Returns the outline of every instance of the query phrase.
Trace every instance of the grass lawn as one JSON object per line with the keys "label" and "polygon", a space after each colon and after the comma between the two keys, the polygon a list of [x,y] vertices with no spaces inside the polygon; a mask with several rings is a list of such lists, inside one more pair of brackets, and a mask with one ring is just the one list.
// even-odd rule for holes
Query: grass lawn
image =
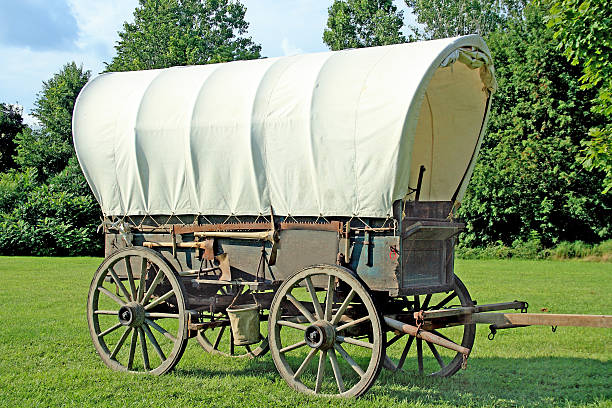
{"label": "grass lawn", "polygon": [[[612,407],[612,329],[560,328],[553,334],[550,327],[533,327],[500,331],[494,341],[487,340],[488,328],[484,325],[478,327],[475,345],[466,369],[447,380],[416,375],[416,361],[407,362],[410,373],[392,374],[383,370],[376,383],[364,397],[358,400],[342,400],[308,397],[292,391],[279,376],[269,354],[259,359],[247,361],[207,355],[193,339],[173,374],[160,377],[116,373],[106,368],[96,353],[89,337],[85,312],[88,286],[101,258],[39,258],[1,257],[0,265],[0,406],[110,406],[115,407],[218,406],[344,406],[349,407],[382,406],[489,406],[504,407],[527,406],[583,406]],[[591,263],[576,261],[465,261],[457,261],[456,271],[479,304],[502,301],[527,300],[532,312],[607,314],[612,314],[612,268],[609,263]]]}

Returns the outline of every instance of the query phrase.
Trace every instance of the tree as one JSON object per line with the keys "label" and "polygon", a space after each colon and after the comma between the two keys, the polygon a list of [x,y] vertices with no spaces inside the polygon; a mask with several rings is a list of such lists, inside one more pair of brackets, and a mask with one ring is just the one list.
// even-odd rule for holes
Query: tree
{"label": "tree", "polygon": [[406,5],[412,9],[417,18],[417,22],[423,25],[422,29],[414,28],[420,37],[427,39],[433,39],[451,37],[470,34],[486,35],[506,25],[508,18],[521,13],[524,6],[524,0],[405,0]]}
{"label": "tree", "polygon": [[560,42],[559,47],[573,65],[581,65],[584,75],[580,78],[583,89],[597,89],[597,96],[593,99],[594,105],[592,109],[593,113],[601,115],[605,118],[605,123],[590,129],[590,140],[583,141],[584,150],[583,163],[587,169],[599,169],[605,172],[606,176],[603,184],[605,193],[612,189],[612,7],[609,2],[602,0],[557,0],[551,7],[548,25],[555,30],[555,36]]}
{"label": "tree", "polygon": [[22,115],[22,108],[15,105],[0,103],[0,172],[4,172],[16,166],[12,157],[16,149],[15,138],[25,127]]}
{"label": "tree", "polygon": [[580,240],[593,242],[612,237],[612,199],[597,193],[603,176],[597,172],[586,172],[575,159],[585,132],[602,118],[589,112],[589,100],[593,92],[580,89],[580,68],[571,65],[558,51],[552,32],[544,23],[546,8],[532,4],[525,9],[525,17],[510,21],[507,29],[490,34],[487,41],[493,55],[499,88],[494,97],[487,134],[467,193],[460,210],[467,223],[467,231],[462,238],[463,245],[480,246],[498,242],[509,245],[516,241],[537,240],[545,247],[565,240],[569,241]]}
{"label": "tree", "polygon": [[77,162],[72,143],[71,116],[77,96],[91,75],[73,62],[66,65],[48,81],[43,83],[42,91],[38,94],[33,114],[40,123],[40,128],[34,129],[26,128],[16,136],[16,163],[21,167],[20,171],[0,173],[0,255],[100,255],[103,241],[96,234],[96,228],[99,223],[99,208],[88,186]]}
{"label": "tree", "polygon": [[328,17],[327,26],[323,34],[323,40],[331,50],[339,50],[349,48],[357,48],[393,44],[407,42],[401,31],[403,24],[403,12],[398,10],[391,0],[336,0],[328,10]]}
{"label": "tree", "polygon": [[15,162],[23,168],[33,167],[37,170],[38,177],[44,180],[53,175],[63,170],[74,153],[72,142],[72,114],[77,96],[90,77],[90,72],[72,62],[65,65],[49,81],[43,82],[43,87],[36,100],[33,115],[41,124],[40,129],[31,129],[27,128],[16,137],[16,151]]}
{"label": "tree", "polygon": [[228,0],[139,0],[139,5],[134,12],[134,23],[124,23],[123,31],[119,33],[120,39],[115,47],[117,54],[107,66],[107,71],[120,71],[150,69],[181,65],[205,64],[247,59],[255,59],[260,57],[261,46],[253,42],[251,38],[245,36],[249,25],[244,18],[247,9],[238,1]]}

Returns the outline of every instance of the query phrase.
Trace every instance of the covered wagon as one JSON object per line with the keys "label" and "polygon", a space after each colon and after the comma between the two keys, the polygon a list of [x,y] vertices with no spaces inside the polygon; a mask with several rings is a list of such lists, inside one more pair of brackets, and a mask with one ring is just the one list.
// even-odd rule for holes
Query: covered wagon
{"label": "covered wagon", "polygon": [[[74,143],[85,176],[103,211],[106,258],[91,281],[87,312],[92,341],[102,360],[112,369],[163,374],[178,363],[189,338],[196,338],[206,351],[233,357],[257,357],[270,350],[278,371],[292,388],[305,392],[358,397],[372,385],[382,366],[395,371],[404,366],[410,350],[416,350],[417,369],[443,376],[453,375],[465,363],[474,342],[475,320],[465,317],[476,312],[526,307],[523,301],[477,307],[453,270],[454,244],[463,226],[454,216],[469,182],[483,136],[495,81],[490,52],[481,38],[474,35],[441,40],[210,65],[103,74],[90,81],[78,97],[73,117]],[[433,366],[424,365],[423,353],[433,354]]]}

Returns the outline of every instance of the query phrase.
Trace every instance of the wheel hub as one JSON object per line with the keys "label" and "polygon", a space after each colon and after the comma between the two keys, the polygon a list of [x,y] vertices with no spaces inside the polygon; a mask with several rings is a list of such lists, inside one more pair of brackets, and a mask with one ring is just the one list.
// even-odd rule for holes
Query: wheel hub
{"label": "wheel hub", "polygon": [[143,306],[136,302],[131,302],[127,304],[120,307],[118,315],[120,323],[125,326],[133,327],[137,327],[141,326],[144,322],[145,316],[145,312]]}
{"label": "wheel hub", "polygon": [[306,344],[312,348],[326,350],[332,347],[336,338],[334,327],[329,322],[323,321],[318,321],[307,327],[304,333]]}

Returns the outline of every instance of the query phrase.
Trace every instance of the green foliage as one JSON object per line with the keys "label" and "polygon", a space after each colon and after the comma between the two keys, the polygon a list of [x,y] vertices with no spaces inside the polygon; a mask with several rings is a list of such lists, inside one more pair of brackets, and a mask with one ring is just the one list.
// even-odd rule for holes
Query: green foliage
{"label": "green foliage", "polygon": [[99,208],[78,165],[72,144],[71,117],[76,97],[89,78],[89,72],[72,62],[66,65],[48,81],[43,83],[43,88],[35,104],[34,115],[42,126],[38,129],[26,128],[15,137],[16,151],[15,161],[21,168],[20,172],[15,170],[0,174],[0,254],[23,255],[76,255],[100,253],[102,240],[95,232],[99,216]]}
{"label": "green foliage", "polygon": [[333,4],[329,7],[327,25],[323,34],[323,40],[331,50],[339,50],[349,48],[357,48],[393,44],[407,42],[401,31],[403,24],[403,12],[398,10],[391,0],[334,0]]}
{"label": "green foliage", "polygon": [[507,30],[492,33],[487,41],[493,55],[499,87],[498,92],[494,95],[489,127],[469,188],[460,210],[461,216],[467,220],[467,232],[462,235],[462,245],[471,247],[487,245],[496,241],[509,247],[515,240],[527,242],[533,239],[539,240],[545,248],[561,241],[582,240],[586,242],[594,242],[612,237],[612,199],[598,193],[602,177],[598,172],[586,172],[575,158],[580,150],[580,142],[588,130],[601,119],[597,115],[589,113],[589,91],[580,90],[580,69],[570,64],[558,53],[552,31],[543,22],[546,10],[536,6],[528,6],[525,10],[525,18],[511,21]]}
{"label": "green foliage", "polygon": [[508,19],[520,15],[525,5],[524,0],[405,0],[406,5],[411,8],[417,18],[417,22],[421,24],[423,28],[413,28],[421,38],[432,39],[451,37],[470,34],[479,34],[483,36],[506,26]]}
{"label": "green foliage", "polygon": [[540,240],[533,239],[526,242],[517,240],[508,246],[500,242],[480,248],[471,248],[463,246],[458,246],[455,253],[458,258],[463,259],[508,259],[512,258],[521,259],[544,259],[548,257],[548,253],[541,245]]}
{"label": "green foliage", "polygon": [[57,181],[39,185],[35,169],[28,169],[20,174],[16,172],[0,174],[0,254],[23,255],[66,255],[95,254],[100,252],[102,240],[95,234],[99,210],[97,203],[91,195],[80,195],[66,191],[66,186]]}
{"label": "green foliage", "polygon": [[17,106],[3,103],[0,103],[0,172],[6,171],[9,169],[14,168],[15,164],[12,156],[14,154],[16,146],[14,140],[16,135],[22,131],[26,127],[23,123],[22,112],[22,108]]}
{"label": "green foliage", "polygon": [[15,160],[22,169],[33,168],[37,170],[37,174],[42,182],[63,169],[74,152],[72,143],[65,140],[53,133],[45,131],[44,129],[33,129],[27,128],[15,137],[15,141],[17,146]]}
{"label": "green foliage", "polygon": [[228,0],[140,0],[134,14],[134,23],[124,23],[123,31],[119,33],[120,39],[116,46],[117,54],[107,66],[107,71],[123,71],[160,68],[179,65],[205,64],[247,59],[259,58],[261,47],[245,35],[249,25],[244,18],[247,9],[238,1]]}
{"label": "green foliage", "polygon": [[612,240],[608,240],[597,244],[590,244],[580,241],[576,241],[572,242],[564,241],[551,248],[543,248],[539,240],[535,239],[525,242],[516,240],[511,246],[507,246],[502,243],[498,243],[484,247],[471,248],[463,246],[458,246],[455,253],[458,259],[478,259],[482,260],[489,259],[554,259],[558,260],[575,259],[581,259],[589,261],[602,262],[608,262],[612,261]]}
{"label": "green foliage", "polygon": [[86,71],[72,62],[65,65],[49,81],[43,82],[42,92],[38,94],[33,115],[41,124],[40,129],[26,129],[15,137],[17,155],[15,157],[15,162],[23,169],[32,167],[36,169],[40,179],[45,180],[49,177],[59,172],[67,165],[69,160],[74,154],[72,143],[72,114],[77,96],[90,77],[90,71]]}
{"label": "green foliage", "polygon": [[605,119],[605,123],[590,130],[590,140],[583,141],[584,151],[584,164],[587,169],[597,168],[605,172],[606,176],[603,184],[605,193],[612,189],[612,6],[607,0],[556,0],[550,10],[548,24],[555,32],[555,38],[560,42],[559,46],[563,53],[573,65],[581,65],[584,75],[580,78],[583,89],[596,89],[597,93],[592,110],[595,114],[602,115]]}

